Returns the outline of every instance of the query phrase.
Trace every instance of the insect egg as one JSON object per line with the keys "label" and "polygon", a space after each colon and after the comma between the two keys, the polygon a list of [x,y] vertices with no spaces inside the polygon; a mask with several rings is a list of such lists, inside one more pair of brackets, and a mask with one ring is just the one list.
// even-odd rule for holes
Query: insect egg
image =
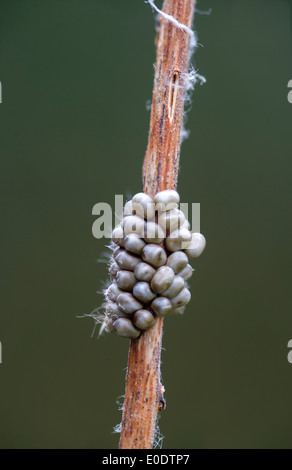
{"label": "insect egg", "polygon": [[173,309],[184,306],[185,305],[190,302],[191,296],[190,291],[186,288],[184,288],[177,296],[171,299],[171,304]]}
{"label": "insect egg", "polygon": [[188,258],[186,254],[181,251],[176,251],[169,256],[167,260],[167,266],[170,266],[176,274],[184,269],[188,263]]}
{"label": "insect egg", "polygon": [[120,289],[127,291],[132,291],[137,281],[132,271],[124,270],[120,270],[117,275],[116,277],[116,281]]}
{"label": "insect egg", "polygon": [[177,274],[181,277],[186,281],[192,276],[194,270],[193,269],[188,263],[187,266],[181,271]]}
{"label": "insect egg", "polygon": [[142,281],[137,283],[136,283],[133,289],[133,293],[136,298],[146,304],[150,303],[156,296],[156,295],[150,288],[149,283]]}
{"label": "insect egg", "polygon": [[163,292],[163,296],[168,298],[170,299],[178,295],[185,286],[185,282],[183,278],[181,276],[177,275],[178,276],[175,276],[171,284],[168,289]]}
{"label": "insect egg", "polygon": [[107,300],[115,301],[119,295],[123,292],[118,286],[116,282],[113,282],[107,289],[105,292],[105,296]]}
{"label": "insect egg", "polygon": [[192,233],[192,238],[189,245],[186,247],[185,252],[189,258],[195,258],[201,255],[205,248],[206,244],[206,240],[205,238],[202,234],[198,233]]}
{"label": "insect egg", "polygon": [[158,221],[159,225],[163,228],[163,230],[171,231],[176,230],[185,222],[185,217],[182,211],[181,211],[177,209],[171,209],[173,210],[162,212],[158,217]]}
{"label": "insect egg", "polygon": [[114,259],[115,259],[118,254],[123,251],[124,251],[123,248],[122,248],[118,246],[114,249],[114,250],[112,255]]}
{"label": "insect egg", "polygon": [[168,266],[163,266],[159,268],[158,268],[151,281],[151,287],[154,292],[158,294],[162,294],[166,289],[168,289],[172,282],[174,278],[174,271]]}
{"label": "insect egg", "polygon": [[149,310],[142,309],[137,311],[136,311],[133,317],[133,321],[135,326],[140,329],[144,330],[148,330],[149,328],[153,327],[156,321],[156,320]]}
{"label": "insect egg", "polygon": [[113,230],[112,234],[112,238],[113,242],[114,242],[121,247],[125,246],[124,245],[124,234],[123,229],[121,225],[119,225]]}
{"label": "insect egg", "polygon": [[124,245],[127,250],[135,254],[140,255],[143,248],[144,248],[145,244],[145,243],[142,238],[138,235],[134,233],[130,233],[125,237],[124,241]]}
{"label": "insect egg", "polygon": [[167,256],[165,251],[162,247],[155,244],[146,244],[142,251],[142,260],[157,268],[165,264],[167,260]]}
{"label": "insect egg", "polygon": [[141,309],[144,306],[139,302],[137,301],[133,295],[127,292],[120,294],[117,299],[117,302],[119,307],[123,312],[128,314],[132,314],[137,310]]}
{"label": "insect egg", "polygon": [[184,245],[191,240],[192,236],[191,232],[185,228],[181,228],[170,233],[166,240],[166,246],[168,250],[172,252],[176,251],[181,250]]}
{"label": "insect egg", "polygon": [[112,318],[111,317],[106,315],[103,322],[102,329],[104,330],[108,333],[112,331],[113,331],[114,327],[113,328],[113,323],[114,323]]}
{"label": "insect egg", "polygon": [[122,220],[123,225],[123,229],[126,236],[130,233],[135,233],[142,236],[144,235],[144,219],[135,215],[130,215],[126,217]]}
{"label": "insect egg", "polygon": [[128,270],[133,272],[136,266],[141,260],[140,258],[124,250],[124,251],[118,254],[116,258],[116,262],[122,270],[123,269]]}
{"label": "insect egg", "polygon": [[121,317],[127,317],[128,315],[119,309],[118,305],[114,302],[109,302],[106,307],[106,314],[112,316],[116,316],[116,318]]}
{"label": "insect egg", "polygon": [[129,201],[125,204],[123,213],[124,217],[132,215],[135,215],[136,214],[134,210],[132,201]]}
{"label": "insect egg", "polygon": [[119,268],[118,264],[114,261],[112,261],[109,269],[109,274],[113,277],[115,278],[120,269]]}
{"label": "insect egg", "polygon": [[156,297],[151,304],[151,308],[159,317],[163,317],[171,311],[173,307],[171,302],[168,298],[164,297]]}
{"label": "insect egg", "polygon": [[139,262],[135,268],[134,273],[137,280],[142,281],[150,282],[155,272],[155,270],[150,264],[143,262]]}
{"label": "insect egg", "polygon": [[190,231],[191,230],[191,226],[188,220],[185,220],[180,226],[180,228],[185,228]]}
{"label": "insect egg", "polygon": [[155,214],[155,205],[151,197],[145,193],[141,192],[142,193],[137,193],[132,199],[132,204],[134,209],[139,216],[146,218],[149,220],[153,218]]}
{"label": "insect egg", "polygon": [[130,319],[124,318],[119,318],[113,323],[113,327],[117,334],[121,336],[130,338],[135,339],[139,337],[140,335],[140,331],[136,329]]}
{"label": "insect egg", "polygon": [[179,307],[174,309],[169,313],[177,315],[181,315],[183,314],[185,310],[185,306],[181,306],[183,307]]}
{"label": "insect egg", "polygon": [[149,222],[145,224],[145,227],[144,238],[147,243],[152,243],[159,244],[163,241],[165,237],[165,233],[161,226],[154,222]]}
{"label": "insect egg", "polygon": [[176,208],[180,201],[180,198],[178,193],[174,190],[165,190],[156,194],[155,198],[154,196],[154,201],[156,205],[156,210],[160,210],[161,211],[166,210],[170,210]]}

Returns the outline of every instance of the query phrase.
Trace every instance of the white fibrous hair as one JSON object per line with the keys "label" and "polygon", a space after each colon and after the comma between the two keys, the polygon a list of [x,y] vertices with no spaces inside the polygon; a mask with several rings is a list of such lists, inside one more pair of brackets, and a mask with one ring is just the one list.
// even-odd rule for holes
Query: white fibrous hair
{"label": "white fibrous hair", "polygon": [[168,21],[175,25],[178,29],[186,31],[190,36],[190,47],[196,47],[196,38],[195,34],[192,29],[176,20],[175,18],[170,15],[167,14],[161,10],[155,5],[154,0],[148,0],[148,2],[153,10],[155,11],[162,16]]}
{"label": "white fibrous hair", "polygon": [[[160,415],[158,415],[155,427],[154,437],[153,444],[153,449],[161,449],[163,448],[163,444],[164,436],[160,431],[159,424]],[[122,426],[122,422],[119,423],[113,427],[113,429],[112,433],[115,434],[121,434]],[[120,399],[124,399],[124,395],[117,398],[116,402],[119,407],[119,411],[123,411],[123,403],[120,402]]]}
{"label": "white fibrous hair", "polygon": [[89,317],[93,319],[94,321],[94,325],[91,337],[93,337],[97,326],[100,325],[99,333],[99,337],[102,334],[105,328],[105,322],[104,324],[105,317],[105,313],[100,313],[100,310],[105,310],[105,304],[102,305],[102,306],[95,309],[90,313],[77,316],[77,318],[82,318]]}
{"label": "white fibrous hair", "polygon": [[164,436],[160,431],[159,425],[158,424],[160,416],[161,415],[158,415],[156,424],[155,429],[154,439],[153,446],[154,449],[161,449],[163,448],[163,444]]}
{"label": "white fibrous hair", "polygon": [[185,130],[185,126],[187,119],[187,113],[191,108],[191,101],[192,93],[194,89],[196,84],[198,83],[202,85],[206,83],[206,78],[198,73],[192,65],[189,70],[185,76],[185,81],[184,83],[185,89],[184,106],[183,123],[181,131],[181,144],[189,135],[191,131]]}
{"label": "white fibrous hair", "polygon": [[[194,89],[196,84],[199,83],[202,85],[206,82],[206,78],[198,73],[192,64],[190,68],[185,77],[184,85],[185,87],[185,107],[183,119],[183,123],[181,131],[181,142],[186,139],[189,135],[189,131],[186,130],[184,126],[186,122],[186,112],[190,109],[191,101],[191,94]],[[192,56],[195,50],[198,45],[197,38],[195,33],[192,29],[185,25],[181,23],[172,16],[164,12],[158,8],[155,4],[155,0],[149,0],[145,3],[149,3],[153,11],[154,11],[170,22],[179,29],[184,31],[189,34],[189,64]],[[196,9],[197,13],[206,14],[210,14],[211,10],[203,12],[197,10]]]}
{"label": "white fibrous hair", "polygon": [[120,434],[121,432],[122,427],[122,423],[117,424],[115,427],[114,425],[113,432],[114,433]]}

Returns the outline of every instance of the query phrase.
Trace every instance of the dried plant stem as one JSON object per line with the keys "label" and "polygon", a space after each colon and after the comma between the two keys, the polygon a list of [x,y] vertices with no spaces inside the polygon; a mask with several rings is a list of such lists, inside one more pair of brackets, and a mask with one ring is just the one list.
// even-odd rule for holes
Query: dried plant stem
{"label": "dried plant stem", "polygon": [[[157,48],[157,56],[149,137],[147,150],[144,161],[143,173],[144,191],[153,197],[158,191],[176,188],[179,162],[180,140],[182,124],[185,87],[185,78],[188,66],[189,48],[189,33],[179,28],[166,19],[160,16],[160,25],[156,42]],[[163,322],[163,318],[158,318],[155,327],[144,333],[139,339],[131,341],[129,353],[124,406],[123,412],[120,445],[120,449],[151,449],[153,445],[157,415],[165,405],[163,395],[164,389],[161,383],[160,363]],[[191,27],[195,3],[195,0],[164,0],[163,11],[174,18],[180,23]]]}

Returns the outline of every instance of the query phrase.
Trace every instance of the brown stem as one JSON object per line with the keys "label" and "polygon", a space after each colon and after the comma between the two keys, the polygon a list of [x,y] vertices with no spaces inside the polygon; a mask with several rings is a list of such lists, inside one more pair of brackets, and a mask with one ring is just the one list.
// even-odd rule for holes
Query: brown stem
{"label": "brown stem", "polygon": [[[149,137],[147,149],[144,161],[143,172],[144,191],[153,197],[158,191],[176,188],[179,162],[180,138],[182,125],[185,84],[185,79],[188,67],[189,35],[185,30],[181,30],[169,21],[160,16],[160,25],[156,43],[157,47],[157,56]],[[129,353],[125,395],[120,442],[120,449],[151,449],[153,445],[157,415],[165,406],[163,395],[164,389],[160,381],[160,364],[163,318],[158,318],[155,326],[141,335],[139,339],[131,341]],[[185,25],[191,28],[195,0],[164,0],[163,11]]]}

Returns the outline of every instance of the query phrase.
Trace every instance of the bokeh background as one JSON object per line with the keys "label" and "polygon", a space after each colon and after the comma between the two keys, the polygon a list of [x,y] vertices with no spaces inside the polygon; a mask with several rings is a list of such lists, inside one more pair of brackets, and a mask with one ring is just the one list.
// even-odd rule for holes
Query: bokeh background
{"label": "bokeh background", "polygon": [[[93,205],[101,201],[113,204],[115,194],[127,195],[142,190],[141,169],[147,142],[150,114],[145,105],[152,97],[155,25],[155,16],[144,0],[0,0],[0,80],[2,84],[2,101],[0,105],[1,201],[1,301],[0,340],[2,344],[2,363],[0,367],[0,448],[117,448],[119,436],[111,431],[122,419],[116,401],[123,393],[129,341],[112,335],[91,338],[93,320],[75,318],[91,311],[103,301],[96,293],[106,279],[106,265],[97,262],[104,250],[104,240],[96,240],[91,234]],[[196,88],[186,127],[191,131],[189,139],[183,143],[178,187],[183,202],[201,202],[201,230],[207,238],[207,250],[195,264],[196,272],[191,281],[192,300],[184,316],[170,318],[165,322],[162,358],[162,375],[166,393],[167,407],[160,420],[160,431],[165,436],[164,448],[292,448],[292,365],[287,361],[288,341],[292,339],[291,292],[291,143],[292,105],[287,101],[288,82],[292,77],[291,34],[291,0],[198,0],[197,9],[205,11],[212,7],[211,15],[196,14],[194,26],[201,44],[194,57],[195,66],[207,79],[207,84]]]}

